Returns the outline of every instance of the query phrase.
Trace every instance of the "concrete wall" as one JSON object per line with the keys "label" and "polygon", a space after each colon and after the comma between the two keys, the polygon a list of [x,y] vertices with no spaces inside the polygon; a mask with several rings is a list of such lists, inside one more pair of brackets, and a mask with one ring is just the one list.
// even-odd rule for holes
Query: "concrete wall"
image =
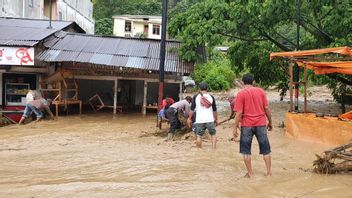
{"label": "concrete wall", "polygon": [[91,1],[89,0],[57,0],[57,7],[56,18],[59,20],[71,21],[75,21],[78,25],[82,27],[86,32],[90,34],[94,34],[94,30],[93,9],[93,5]]}
{"label": "concrete wall", "polygon": [[139,22],[133,22],[132,27],[132,32],[134,37],[135,35],[135,37],[143,33],[144,33],[144,25],[146,24]]}
{"label": "concrete wall", "polygon": [[34,18],[41,19],[43,14],[43,9],[42,9],[44,4],[43,1],[37,0],[0,0],[0,17],[9,17],[30,18]]}
{"label": "concrete wall", "polygon": [[[89,0],[52,0],[52,19],[55,20],[74,21],[80,26],[88,33],[93,34],[94,32],[93,7],[93,3]],[[50,9],[49,10],[50,0],[0,0],[0,17],[14,17],[21,18],[44,19],[49,19],[49,15]]]}
{"label": "concrete wall", "polygon": [[[129,32],[125,32],[125,21],[131,21],[131,29],[132,27],[131,33],[131,37],[138,37],[140,34],[145,32],[145,25],[148,25],[147,38],[154,39],[161,39],[161,20],[155,19],[150,20],[152,21],[145,21],[140,19],[120,18],[114,18],[114,26],[113,33],[115,36],[128,37],[125,35]],[[153,34],[153,24],[159,24],[160,26],[160,34],[158,35]]]}
{"label": "concrete wall", "polygon": [[161,26],[159,23],[160,27],[160,34],[159,35],[153,34],[153,25],[155,24],[149,24],[148,37],[148,38],[155,39],[161,39]]}
{"label": "concrete wall", "polygon": [[125,35],[125,20],[119,19],[114,19],[114,25],[113,34],[116,36],[124,37]]}

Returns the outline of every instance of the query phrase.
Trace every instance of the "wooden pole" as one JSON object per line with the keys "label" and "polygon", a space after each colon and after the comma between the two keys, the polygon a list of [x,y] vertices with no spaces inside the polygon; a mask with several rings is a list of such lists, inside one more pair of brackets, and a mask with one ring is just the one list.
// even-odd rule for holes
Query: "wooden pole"
{"label": "wooden pole", "polygon": [[308,84],[307,80],[308,82],[307,75],[307,70],[305,66],[304,68],[304,113],[307,113],[307,82]]}
{"label": "wooden pole", "polygon": [[148,88],[147,90],[148,85],[147,81],[144,81],[144,92],[143,99],[142,114],[145,115],[146,115],[147,99],[147,94]]}
{"label": "wooden pole", "polygon": [[168,0],[163,0],[162,3],[162,24],[161,28],[162,28],[161,34],[160,51],[160,56],[159,75],[159,84],[158,103],[158,112],[161,110],[162,106],[163,95],[164,89],[164,71],[166,51],[166,40],[167,14],[167,10]]}
{"label": "wooden pole", "polygon": [[113,110],[113,114],[116,114],[117,112],[116,108],[117,110],[117,95],[118,83],[118,79],[115,79],[114,84],[114,101]]}
{"label": "wooden pole", "polygon": [[179,85],[179,91],[180,89],[179,96],[179,100],[182,100],[183,99],[183,95],[182,92],[183,94],[183,90],[182,87],[183,89],[182,83],[182,81]]}
{"label": "wooden pole", "polygon": [[293,64],[291,61],[289,64],[289,68],[290,82],[289,86],[290,100],[290,112],[294,111],[293,110]]}

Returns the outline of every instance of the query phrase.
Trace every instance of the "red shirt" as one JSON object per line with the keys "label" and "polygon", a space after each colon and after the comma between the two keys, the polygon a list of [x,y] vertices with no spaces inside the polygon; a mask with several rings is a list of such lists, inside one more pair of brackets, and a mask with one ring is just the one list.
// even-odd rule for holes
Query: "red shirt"
{"label": "red shirt", "polygon": [[237,112],[242,112],[242,115],[241,126],[248,126],[246,127],[255,126],[266,126],[266,115],[264,109],[266,107],[268,107],[268,101],[265,93],[263,89],[255,87],[250,87],[242,89],[240,92],[238,92],[233,110]]}
{"label": "red shirt", "polygon": [[162,102],[162,108],[165,108],[166,105],[170,105],[174,104],[174,100],[171,98],[165,98]]}

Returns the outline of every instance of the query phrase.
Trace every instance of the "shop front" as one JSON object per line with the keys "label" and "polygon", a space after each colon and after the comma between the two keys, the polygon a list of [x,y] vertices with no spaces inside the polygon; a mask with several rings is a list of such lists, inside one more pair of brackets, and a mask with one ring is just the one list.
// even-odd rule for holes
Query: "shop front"
{"label": "shop front", "polygon": [[20,119],[22,113],[25,107],[26,101],[26,95],[29,89],[34,90],[39,89],[39,80],[41,76],[41,73],[45,73],[46,69],[42,67],[35,66],[34,59],[34,47],[4,47],[0,46],[0,91],[1,95],[0,99],[0,103],[3,114],[11,119],[16,122]]}

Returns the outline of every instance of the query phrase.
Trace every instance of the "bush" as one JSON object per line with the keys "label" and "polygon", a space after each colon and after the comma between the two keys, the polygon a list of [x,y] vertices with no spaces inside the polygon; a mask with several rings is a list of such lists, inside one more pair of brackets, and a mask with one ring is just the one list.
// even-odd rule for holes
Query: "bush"
{"label": "bush", "polygon": [[231,61],[226,58],[222,58],[224,59],[218,59],[207,62],[209,63],[203,64],[197,64],[195,68],[194,75],[193,77],[196,83],[198,84],[203,81],[205,81],[208,85],[210,90],[225,90],[230,88],[233,82],[235,75],[231,68]]}

